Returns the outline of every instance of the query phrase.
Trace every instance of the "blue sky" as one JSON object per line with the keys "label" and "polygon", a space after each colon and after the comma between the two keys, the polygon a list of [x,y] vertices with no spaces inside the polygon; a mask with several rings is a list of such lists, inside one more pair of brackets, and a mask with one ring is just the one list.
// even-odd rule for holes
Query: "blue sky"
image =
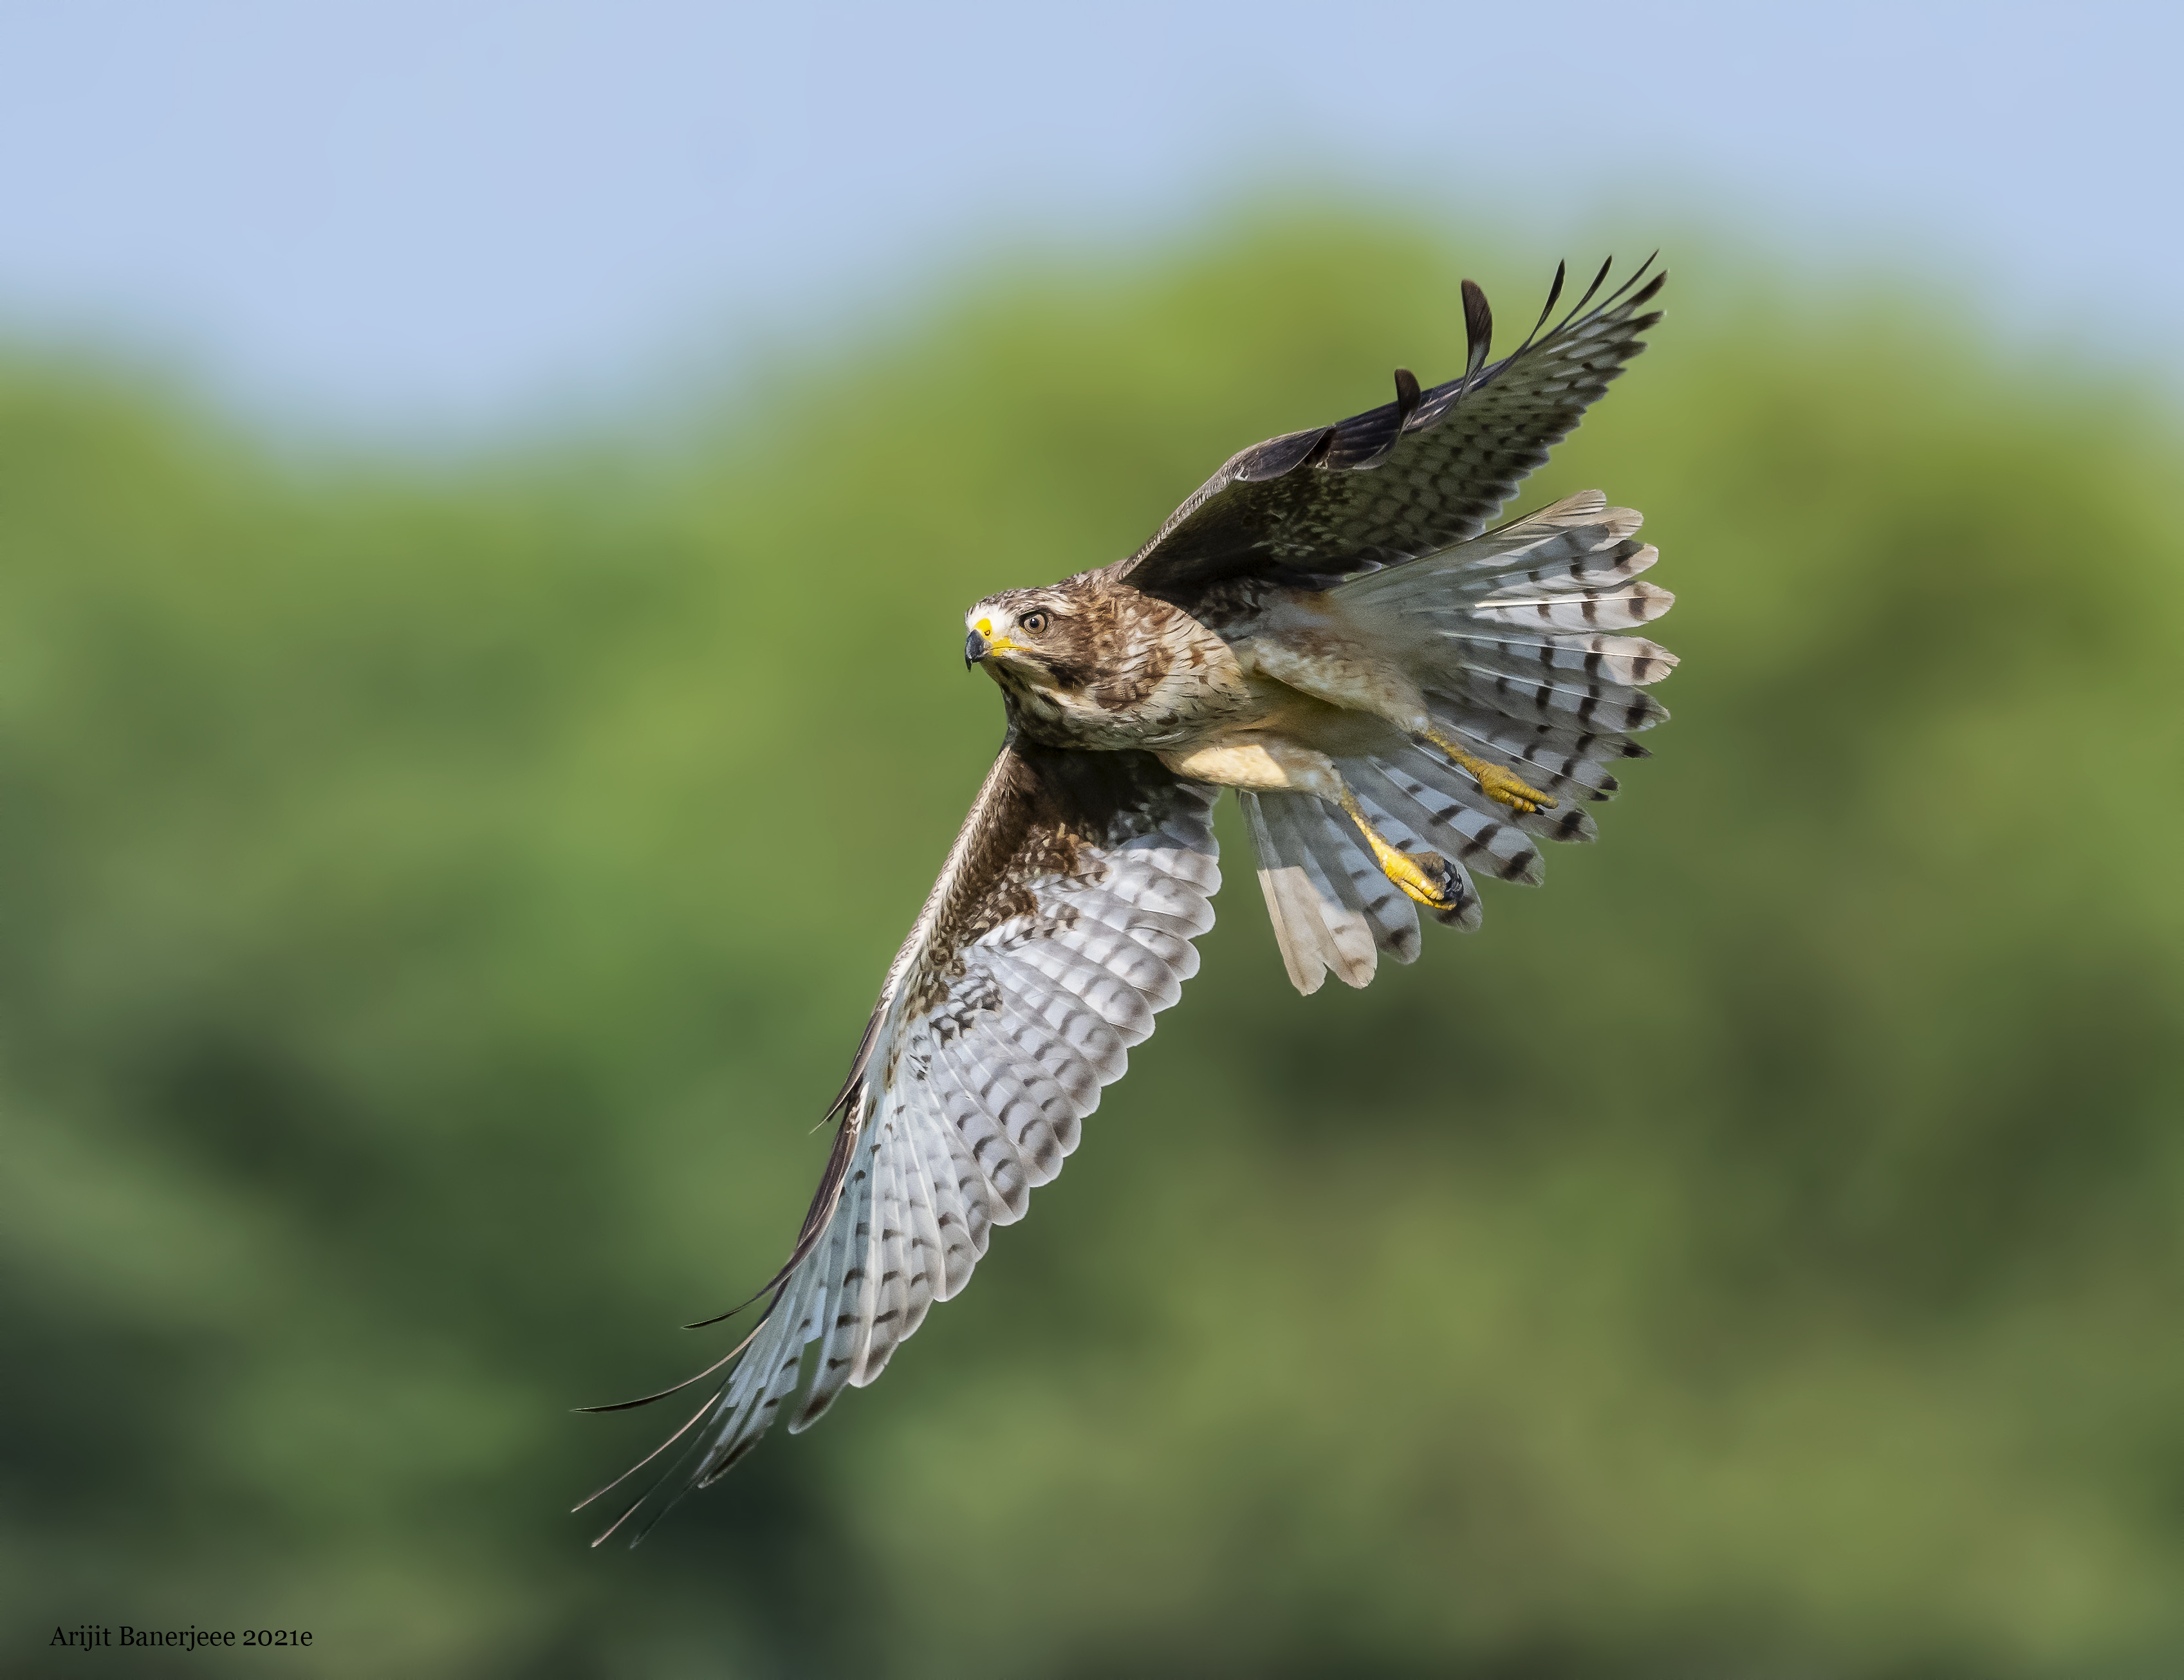
{"label": "blue sky", "polygon": [[2184,8],[2111,5],[1466,5],[735,6],[673,0],[76,0],[66,6],[0,1],[0,331],[113,343],[184,370],[244,408],[286,422],[419,434],[487,431],[656,386],[697,358],[776,334],[840,331],[948,275],[993,243],[1108,249],[1180,234],[1231,205],[1301,192],[1356,194],[1536,245],[1540,266],[1588,255],[1596,228],[1704,227],[1722,242],[1850,274],[1899,271],[1952,289],[1997,331],[2070,336],[2093,354],[2184,379],[2176,278],[2184,259],[2176,81]]}

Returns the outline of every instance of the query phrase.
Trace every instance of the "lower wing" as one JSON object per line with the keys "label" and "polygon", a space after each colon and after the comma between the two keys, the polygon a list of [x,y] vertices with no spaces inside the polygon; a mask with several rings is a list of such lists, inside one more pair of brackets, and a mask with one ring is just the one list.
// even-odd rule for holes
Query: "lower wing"
{"label": "lower wing", "polygon": [[1100,1094],[1198,965],[1192,939],[1212,926],[1219,875],[1209,814],[1217,790],[1176,778],[1148,754],[1064,752],[1011,735],[974,804],[930,897],[890,971],[835,1110],[842,1116],[826,1173],[788,1261],[760,1293],[771,1295],[759,1324],[726,1358],[666,1394],[719,1376],[721,1382],[681,1431],[594,1500],[681,1446],[682,1451],[598,1538],[602,1541],[649,1505],[636,1538],[683,1492],[716,1481],[760,1440],[786,1405],[793,1433],[816,1421],[844,1387],[869,1384],[933,1303],[957,1293],[985,1249],[991,1227],[1021,1217],[1031,1188],[1055,1177]]}

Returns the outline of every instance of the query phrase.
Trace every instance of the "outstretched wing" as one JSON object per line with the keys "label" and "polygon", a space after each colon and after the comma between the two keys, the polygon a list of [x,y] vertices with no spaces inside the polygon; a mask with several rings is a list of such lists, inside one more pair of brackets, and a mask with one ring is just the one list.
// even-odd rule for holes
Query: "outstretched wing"
{"label": "outstretched wing", "polygon": [[1055,1177],[1100,1094],[1198,965],[1192,938],[1211,927],[1219,876],[1209,814],[1217,789],[1176,778],[1147,753],[1057,751],[1010,735],[889,976],[835,1110],[842,1117],[825,1175],[788,1263],[772,1282],[765,1316],[735,1351],[692,1383],[725,1370],[719,1388],[654,1459],[688,1436],[682,1460],[626,1510],[601,1540],[663,1488],[667,1499],[716,1479],[755,1445],[797,1393],[809,1343],[819,1355],[789,1422],[793,1432],[816,1422],[844,1387],[869,1384],[934,1302],[958,1293],[986,1247],[991,1227],[1021,1217],[1031,1188]]}
{"label": "outstretched wing", "polygon": [[[1270,576],[1301,587],[1327,587],[1340,578],[1435,552],[1484,530],[1516,489],[1644,345],[1639,336],[1661,317],[1643,311],[1665,283],[1665,271],[1646,279],[1652,260],[1588,313],[1608,267],[1559,325],[1488,366],[1492,320],[1483,294],[1471,281],[1462,282],[1469,353],[1463,376],[1423,392],[1407,370],[1396,371],[1397,401],[1329,426],[1278,437],[1240,453],[1176,510],[1149,543],[1113,570],[1116,578],[1148,592],[1184,601],[1214,583],[1244,576]],[[1564,277],[1559,267],[1540,325],[1552,314]]]}

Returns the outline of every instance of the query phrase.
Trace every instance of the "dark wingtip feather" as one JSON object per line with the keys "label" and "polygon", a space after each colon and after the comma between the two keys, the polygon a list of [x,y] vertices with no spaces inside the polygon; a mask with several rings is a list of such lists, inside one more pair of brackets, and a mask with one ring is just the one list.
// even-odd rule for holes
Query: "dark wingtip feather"
{"label": "dark wingtip feather", "polygon": [[861,1130],[861,1093],[852,1093],[850,1108],[837,1130],[822,1177],[789,1257],[777,1271],[749,1296],[721,1314],[682,1327],[690,1329],[705,1327],[725,1321],[772,1292],[778,1290],[816,1245],[838,1202],[851,1154]]}
{"label": "dark wingtip feather", "polygon": [[1491,309],[1481,287],[1467,277],[1461,281],[1468,348],[1466,375],[1475,374],[1486,360],[1490,348],[1492,322]]}
{"label": "dark wingtip feather", "polygon": [[[1659,253],[1656,250],[1602,302],[1596,314],[1604,314],[1641,281],[1645,279]],[[1645,287],[1629,298],[1622,306],[1626,309],[1635,310],[1658,292],[1666,277],[1666,270],[1655,275]]]}
{"label": "dark wingtip feather", "polygon": [[1411,370],[1406,368],[1398,368],[1393,371],[1396,394],[1395,421],[1391,438],[1380,453],[1384,456],[1408,428],[1422,401],[1422,391],[1418,381]]}
{"label": "dark wingtip feather", "polygon": [[668,1388],[639,1399],[618,1403],[571,1408],[573,1411],[588,1414],[611,1412],[643,1407],[682,1390],[716,1371],[744,1351],[763,1327],[762,1322],[727,1354],[710,1366]]}
{"label": "dark wingtip feather", "polygon": [[573,1407],[570,1409],[573,1413],[583,1415],[602,1414],[638,1408],[653,1404],[677,1392],[689,1382],[698,1380],[694,1377],[661,1391],[629,1401]]}
{"label": "dark wingtip feather", "polygon": [[[1368,452],[1342,465],[1350,471],[1370,471],[1382,465],[1401,440],[1422,400],[1423,392],[1414,375],[1407,368],[1395,369],[1396,401],[1391,409],[1374,410],[1371,414],[1357,416],[1349,426],[1368,421],[1372,425],[1358,426],[1359,431],[1377,430],[1382,414],[1387,415],[1385,437]],[[1330,448],[1336,439],[1329,439]]]}
{"label": "dark wingtip feather", "polygon": [[[708,1415],[718,1397],[711,1397],[679,1428],[650,1454],[571,1508],[573,1515],[625,1483],[664,1454]],[[660,1484],[657,1479],[591,1544],[595,1546],[608,1537]]]}
{"label": "dark wingtip feather", "polygon": [[1557,335],[1565,328],[1582,312],[1607,279],[1613,266],[1613,259],[1612,254],[1603,263],[1591,282],[1555,331]]}
{"label": "dark wingtip feather", "polygon": [[[595,1549],[604,1544],[650,1494],[649,1490],[625,1508],[607,1527],[592,1539],[588,1545]],[[631,1543],[633,1546],[643,1535],[641,1532]]]}
{"label": "dark wingtip feather", "polygon": [[1567,276],[1567,260],[1559,260],[1543,309],[1535,324],[1510,359],[1513,361],[1530,348],[1550,318],[1563,291]]}

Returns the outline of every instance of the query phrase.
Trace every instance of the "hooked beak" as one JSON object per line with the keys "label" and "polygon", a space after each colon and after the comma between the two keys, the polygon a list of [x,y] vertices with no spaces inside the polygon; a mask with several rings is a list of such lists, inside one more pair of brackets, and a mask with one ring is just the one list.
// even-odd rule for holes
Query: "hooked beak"
{"label": "hooked beak", "polygon": [[964,652],[965,663],[967,670],[972,668],[987,657],[991,650],[991,645],[978,630],[972,630],[967,636]]}

